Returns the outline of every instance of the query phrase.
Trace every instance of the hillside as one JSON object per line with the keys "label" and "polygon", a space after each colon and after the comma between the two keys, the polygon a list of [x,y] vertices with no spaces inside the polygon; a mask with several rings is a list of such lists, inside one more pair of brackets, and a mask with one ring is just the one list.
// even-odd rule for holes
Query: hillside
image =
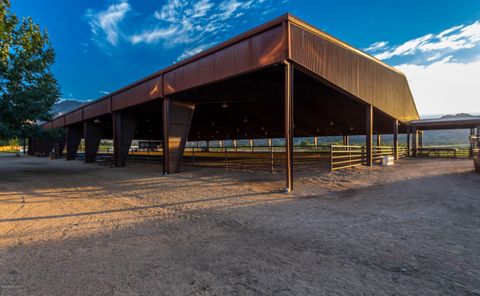
{"label": "hillside", "polygon": [[62,100],[57,103],[52,107],[51,111],[54,115],[54,117],[67,113],[87,103],[88,103],[88,101],[70,100]]}

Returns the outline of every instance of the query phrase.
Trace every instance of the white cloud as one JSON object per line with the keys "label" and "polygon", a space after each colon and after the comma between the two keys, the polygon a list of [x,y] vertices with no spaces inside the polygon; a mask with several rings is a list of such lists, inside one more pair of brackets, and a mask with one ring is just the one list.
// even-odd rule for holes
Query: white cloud
{"label": "white cloud", "polygon": [[160,44],[166,48],[171,48],[184,45],[185,49],[178,59],[180,60],[195,54],[220,41],[221,36],[233,28],[241,16],[252,13],[269,9],[273,7],[272,1],[264,0],[224,0],[214,3],[210,0],[202,0],[198,1],[192,0],[168,0],[160,9],[154,12],[154,18],[158,23],[148,26],[151,28],[129,36],[129,41],[133,44]]}
{"label": "white cloud", "polygon": [[142,44],[158,46],[168,49],[179,49],[183,51],[178,57],[182,59],[198,52],[199,48],[205,49],[208,44],[210,46],[220,41],[239,24],[249,19],[244,16],[250,16],[254,18],[266,12],[270,13],[289,0],[284,0],[280,3],[270,0],[166,0],[159,9],[143,16],[139,23],[129,23],[125,18],[132,9],[127,0],[122,0],[113,4],[103,11],[88,10],[86,15],[98,45],[100,45],[108,55],[110,50],[106,45],[116,46],[122,40],[133,46]]}
{"label": "white cloud", "polygon": [[368,47],[364,49],[364,51],[371,52],[375,52],[386,47],[388,44],[388,42],[386,41],[380,41],[372,44]]}
{"label": "white cloud", "polygon": [[212,44],[203,44],[198,46],[191,49],[186,50],[178,57],[177,61],[179,61],[185,59],[201,52],[210,47],[214,45],[214,43],[210,43]]}
{"label": "white cloud", "polygon": [[124,19],[126,14],[131,10],[130,6],[127,1],[122,1],[115,4],[111,4],[106,10],[98,12],[91,10],[87,10],[86,17],[88,18],[92,33],[97,36],[105,35],[107,42],[113,45],[117,45],[119,38],[119,34],[118,24]]}
{"label": "white cloud", "polygon": [[404,43],[399,45],[386,48],[386,46],[381,47],[375,46],[383,42],[377,42],[373,44],[365,50],[370,52],[380,59],[387,60],[394,57],[414,55],[416,54],[423,53],[441,52],[445,56],[453,51],[473,48],[480,44],[480,21],[477,21],[471,24],[456,26],[445,30],[437,35],[433,34],[429,34],[407,41]]}
{"label": "white cloud", "polygon": [[437,34],[429,34],[407,41],[400,45],[390,46],[384,41],[374,43],[366,50],[380,59],[388,60],[395,57],[399,65],[395,67],[405,73],[409,82],[412,92],[420,114],[447,114],[467,112],[474,113],[480,112],[480,87],[478,87],[480,74],[480,20],[473,23],[449,28]]}
{"label": "white cloud", "polygon": [[454,60],[451,55],[441,60],[427,65],[405,64],[395,67],[405,73],[407,77],[420,114],[452,114],[465,112],[474,113],[480,112],[480,89],[479,85],[480,69],[480,56],[466,63],[460,63]]}

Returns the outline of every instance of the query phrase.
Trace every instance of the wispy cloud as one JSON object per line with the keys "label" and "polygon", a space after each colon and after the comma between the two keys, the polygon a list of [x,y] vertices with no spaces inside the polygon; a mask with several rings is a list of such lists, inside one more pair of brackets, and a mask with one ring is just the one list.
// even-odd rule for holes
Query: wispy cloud
{"label": "wispy cloud", "polygon": [[384,41],[375,43],[365,49],[367,51],[373,54],[379,59],[386,60],[396,57],[407,56],[422,53],[433,53],[435,54],[442,53],[446,55],[453,51],[473,48],[480,44],[480,21],[477,21],[471,24],[456,26],[445,30],[437,34],[428,34],[405,42],[399,45],[388,47]]}
{"label": "wispy cloud", "polygon": [[405,73],[407,77],[420,113],[425,114],[439,114],[469,112],[480,112],[480,105],[478,101],[480,97],[480,89],[478,85],[478,77],[480,77],[480,20],[473,23],[448,28],[439,33],[433,33],[409,40],[399,45],[391,46],[385,41],[377,42],[364,49],[380,59],[388,60],[397,64],[395,67]]}
{"label": "wispy cloud", "polygon": [[452,56],[449,56],[440,60],[427,65],[407,64],[403,64],[395,67],[405,73],[407,77],[420,113],[423,114],[452,114],[466,112],[476,113],[480,112],[480,89],[478,86],[478,77],[480,77],[480,55],[467,62],[459,62],[454,60]]}
{"label": "wispy cloud", "polygon": [[86,16],[90,25],[92,33],[96,36],[100,38],[105,37],[108,43],[113,45],[117,45],[119,38],[120,34],[118,24],[124,19],[126,14],[132,9],[126,0],[118,3],[112,4],[105,10],[101,11],[95,11],[90,9],[86,11]]}
{"label": "wispy cloud", "polygon": [[[191,0],[169,0],[160,9],[154,12],[154,16],[157,21],[153,29],[144,30],[140,33],[130,36],[130,41],[134,44],[144,43],[148,44],[157,43],[161,43],[167,47],[192,44],[204,39],[208,36],[217,35],[230,29],[236,20],[243,15],[259,7],[267,1],[265,0],[255,1],[229,0],[225,0],[215,3],[210,0],[203,0],[199,1]],[[192,51],[193,47],[185,51]]]}
{"label": "wispy cloud", "polygon": [[387,47],[388,43],[387,41],[380,41],[372,44],[368,47],[364,49],[365,51],[370,52],[374,52]]}
{"label": "wispy cloud", "polygon": [[93,34],[97,37],[106,39],[106,43],[112,46],[118,46],[120,39],[133,46],[139,45],[160,46],[166,49],[181,49],[179,59],[183,59],[198,52],[220,41],[239,24],[250,16],[258,16],[262,18],[267,14],[273,13],[280,6],[288,0],[283,0],[279,3],[273,0],[168,0],[156,10],[143,17],[141,22],[134,24],[127,24],[123,21],[132,8],[126,0],[108,6],[104,11],[88,10],[86,14]]}

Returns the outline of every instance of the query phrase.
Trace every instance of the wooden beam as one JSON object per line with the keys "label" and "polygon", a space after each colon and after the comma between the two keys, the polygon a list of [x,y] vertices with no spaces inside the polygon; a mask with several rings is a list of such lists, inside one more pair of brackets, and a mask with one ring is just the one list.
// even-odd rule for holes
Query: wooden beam
{"label": "wooden beam", "polygon": [[398,134],[399,122],[396,118],[393,123],[393,143],[394,155],[394,159],[397,160],[399,159],[398,148]]}

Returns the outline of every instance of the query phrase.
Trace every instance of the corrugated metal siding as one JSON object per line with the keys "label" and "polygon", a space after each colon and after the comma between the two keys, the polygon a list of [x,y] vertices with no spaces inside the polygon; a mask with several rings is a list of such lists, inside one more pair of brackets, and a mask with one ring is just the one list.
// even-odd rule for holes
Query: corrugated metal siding
{"label": "corrugated metal siding", "polygon": [[295,62],[355,96],[388,114],[402,121],[409,121],[419,117],[405,77],[401,74],[373,60],[358,54],[348,48],[330,41],[315,33],[290,23],[290,37],[291,59]]}
{"label": "corrugated metal siding", "polygon": [[83,108],[83,112],[84,120],[94,118],[110,112],[110,101],[108,98],[102,100],[86,106]]}
{"label": "corrugated metal siding", "polygon": [[156,98],[159,98],[162,94],[161,75],[148,81],[146,81],[131,88],[121,92],[112,96],[112,107],[113,111],[117,111],[128,107],[146,102]]}
{"label": "corrugated metal siding", "polygon": [[239,42],[216,52],[175,69],[169,72],[164,75],[164,90],[166,95],[213,82],[250,71],[254,69],[281,62],[283,58],[283,37],[281,24],[275,27],[252,37]]}
{"label": "corrugated metal siding", "polygon": [[65,126],[64,121],[65,117],[63,116],[61,117],[59,117],[53,120],[52,124],[52,128],[60,128]]}
{"label": "corrugated metal siding", "polygon": [[82,109],[80,109],[66,115],[65,116],[65,125],[69,125],[74,123],[79,122],[83,120],[82,115]]}

